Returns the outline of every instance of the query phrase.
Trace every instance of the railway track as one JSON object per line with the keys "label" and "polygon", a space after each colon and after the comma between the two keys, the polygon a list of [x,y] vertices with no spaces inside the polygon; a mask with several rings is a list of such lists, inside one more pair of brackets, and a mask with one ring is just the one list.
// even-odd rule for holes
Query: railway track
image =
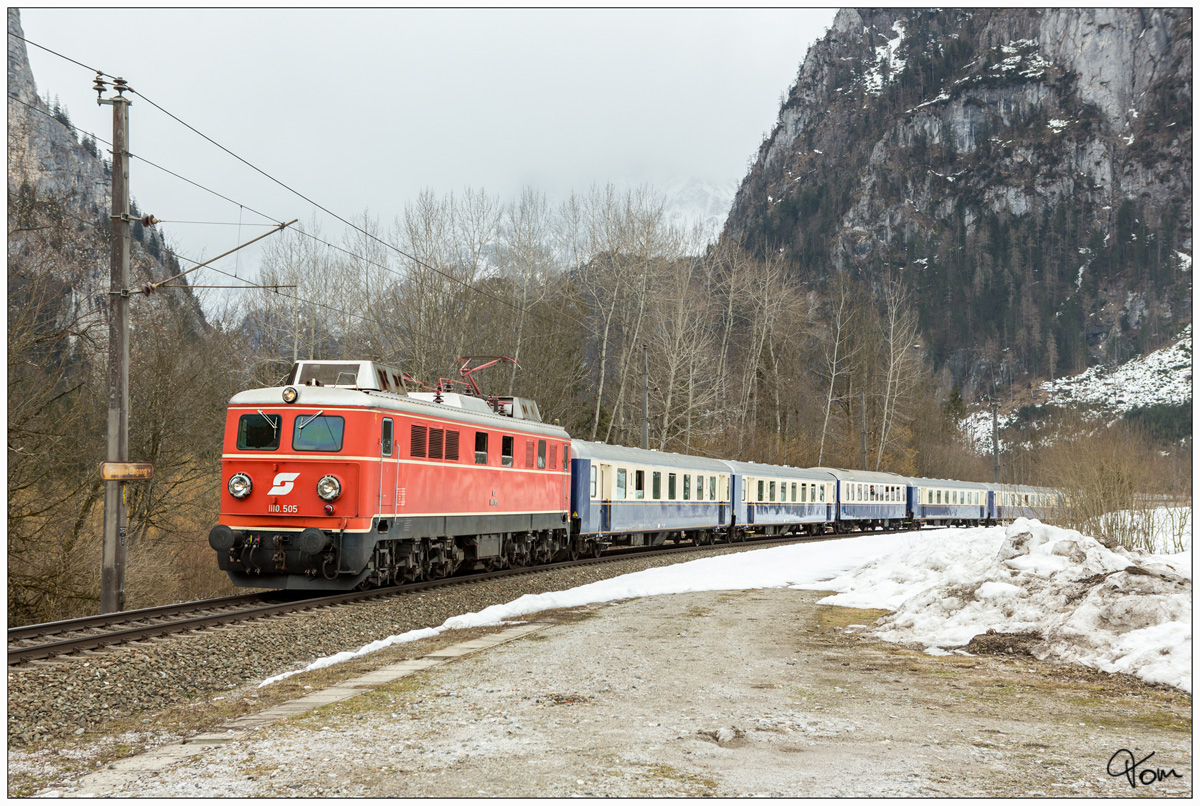
{"label": "railway track", "polygon": [[683,554],[713,548],[763,547],[802,540],[815,541],[839,539],[850,535],[829,534],[822,536],[778,536],[755,538],[739,543],[679,544],[663,547],[609,550],[601,557],[458,576],[401,586],[319,596],[273,591],[254,593],[12,628],[8,629],[8,665],[12,666],[74,653],[128,644],[153,638],[255,619],[385,597],[402,596],[448,586],[470,584],[494,579],[555,569],[616,562],[627,559],[672,554]]}

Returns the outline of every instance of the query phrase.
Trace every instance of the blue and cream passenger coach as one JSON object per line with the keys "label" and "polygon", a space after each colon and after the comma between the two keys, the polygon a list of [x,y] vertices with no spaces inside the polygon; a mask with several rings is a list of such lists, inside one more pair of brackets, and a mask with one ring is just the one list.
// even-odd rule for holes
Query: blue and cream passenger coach
{"label": "blue and cream passenger coach", "polygon": [[815,468],[831,473],[837,480],[837,494],[836,531],[842,532],[854,528],[867,529],[877,527],[887,530],[899,530],[907,518],[907,492],[909,479],[892,473],[828,468]]}
{"label": "blue and cream passenger coach", "polygon": [[733,501],[736,528],[768,535],[786,533],[793,530],[814,534],[824,534],[825,525],[834,523],[836,477],[826,471],[732,461],[726,461],[734,477]]}
{"label": "blue and cream passenger coach", "polygon": [[727,532],[731,524],[731,473],[728,463],[719,460],[576,440],[572,444],[571,477],[571,517],[577,533],[600,545],[659,545],[667,539],[694,539],[704,544]]}

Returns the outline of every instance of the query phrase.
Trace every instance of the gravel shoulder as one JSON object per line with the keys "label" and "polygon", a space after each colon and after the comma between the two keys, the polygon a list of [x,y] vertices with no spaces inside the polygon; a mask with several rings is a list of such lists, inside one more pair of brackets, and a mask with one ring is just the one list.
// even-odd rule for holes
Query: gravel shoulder
{"label": "gravel shoulder", "polygon": [[[818,605],[819,592],[774,589],[665,596],[534,616],[554,624],[540,632],[258,731],[170,769],[116,796],[344,797],[617,796],[1001,796],[1191,796],[1191,698],[1186,692],[1075,666],[1045,663],[1021,654],[1020,642],[993,641],[981,648],[1003,654],[935,656],[868,637],[864,627],[882,613]],[[435,647],[424,640],[349,664],[289,678],[267,697],[284,697],[402,657],[415,657]],[[72,773],[47,761],[50,748],[10,751],[10,795],[14,793],[14,768],[27,787],[43,764],[39,784],[70,794]],[[1173,769],[1179,777],[1131,787],[1126,777],[1107,774],[1110,757],[1123,747],[1148,760],[1139,770]],[[468,634],[441,635],[442,644],[467,640]]]}

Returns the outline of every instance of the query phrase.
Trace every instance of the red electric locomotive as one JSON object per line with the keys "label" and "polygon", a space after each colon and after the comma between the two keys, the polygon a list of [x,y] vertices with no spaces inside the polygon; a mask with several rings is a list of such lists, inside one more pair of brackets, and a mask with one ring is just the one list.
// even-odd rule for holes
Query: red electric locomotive
{"label": "red electric locomotive", "polygon": [[238,586],[314,590],[345,590],[443,577],[461,571],[547,562],[557,556],[577,556],[580,548],[568,533],[570,438],[564,428],[542,423],[535,402],[518,398],[482,398],[464,365],[463,372],[475,392],[408,392],[401,372],[369,361],[298,361],[284,386],[244,391],[230,399],[225,430],[220,518],[208,537],[221,566]]}

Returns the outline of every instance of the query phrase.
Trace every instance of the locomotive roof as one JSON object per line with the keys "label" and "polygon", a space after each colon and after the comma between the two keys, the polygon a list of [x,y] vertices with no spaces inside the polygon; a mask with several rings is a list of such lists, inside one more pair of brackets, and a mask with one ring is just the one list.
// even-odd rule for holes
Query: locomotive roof
{"label": "locomotive roof", "polygon": [[483,411],[456,406],[451,403],[438,403],[409,396],[377,391],[366,391],[339,387],[302,385],[294,387],[300,395],[293,404],[283,402],[282,394],[285,387],[272,387],[248,390],[237,393],[229,400],[229,406],[269,406],[278,408],[299,407],[340,407],[386,409],[422,416],[453,420],[493,428],[533,432],[568,440],[570,435],[559,426],[538,421],[510,417],[493,413],[485,406]]}
{"label": "locomotive roof", "polygon": [[750,462],[745,462],[726,460],[725,462],[734,472],[746,475],[770,475],[821,481],[832,481],[835,477],[827,469],[789,467]]}
{"label": "locomotive roof", "polygon": [[728,463],[715,459],[621,446],[575,439],[572,443],[575,458],[598,459],[644,465],[661,465],[680,468],[718,472],[729,472]]}

